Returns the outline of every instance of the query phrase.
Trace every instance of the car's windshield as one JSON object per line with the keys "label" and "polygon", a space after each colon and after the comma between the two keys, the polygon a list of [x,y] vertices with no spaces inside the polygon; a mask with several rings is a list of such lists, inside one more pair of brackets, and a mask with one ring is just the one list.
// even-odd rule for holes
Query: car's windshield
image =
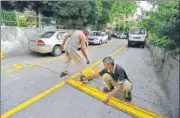
{"label": "car's windshield", "polygon": [[59,39],[63,39],[66,34],[66,32],[59,32],[57,35]]}
{"label": "car's windshield", "polygon": [[130,34],[145,34],[145,29],[143,28],[133,28],[130,32]]}
{"label": "car's windshield", "polygon": [[93,32],[92,31],[91,36],[101,36],[101,32]]}
{"label": "car's windshield", "polygon": [[56,32],[47,32],[43,34],[39,37],[44,38],[49,38]]}

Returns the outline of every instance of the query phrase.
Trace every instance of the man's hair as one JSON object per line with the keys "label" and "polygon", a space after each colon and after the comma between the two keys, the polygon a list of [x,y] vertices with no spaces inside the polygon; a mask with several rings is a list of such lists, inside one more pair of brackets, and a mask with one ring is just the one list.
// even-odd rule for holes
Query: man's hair
{"label": "man's hair", "polygon": [[114,65],[114,59],[113,59],[110,57],[106,57],[103,59],[103,63],[104,62],[108,64]]}
{"label": "man's hair", "polygon": [[91,32],[90,28],[86,26],[87,27],[83,27],[82,30],[85,31],[89,32],[90,33]]}

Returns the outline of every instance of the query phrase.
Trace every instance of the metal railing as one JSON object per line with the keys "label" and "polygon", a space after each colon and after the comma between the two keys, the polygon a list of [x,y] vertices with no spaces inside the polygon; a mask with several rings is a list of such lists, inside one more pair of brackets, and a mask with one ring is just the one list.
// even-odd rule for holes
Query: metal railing
{"label": "metal railing", "polygon": [[40,15],[37,16],[37,15],[30,13],[24,13],[13,11],[6,11],[2,10],[1,13],[1,23],[2,25],[11,26],[21,26],[26,27],[33,26],[37,26],[52,25],[56,25],[56,19],[45,17],[44,17]]}

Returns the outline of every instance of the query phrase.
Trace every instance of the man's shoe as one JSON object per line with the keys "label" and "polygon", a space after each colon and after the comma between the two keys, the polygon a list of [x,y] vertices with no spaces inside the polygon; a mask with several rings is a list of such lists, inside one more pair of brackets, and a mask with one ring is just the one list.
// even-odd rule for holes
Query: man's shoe
{"label": "man's shoe", "polygon": [[83,75],[80,76],[80,81],[82,81],[83,83],[85,76]]}
{"label": "man's shoe", "polygon": [[112,86],[110,90],[109,91],[107,87],[104,87],[103,90],[103,92],[109,92],[113,90],[115,88],[113,87]]}
{"label": "man's shoe", "polygon": [[131,102],[132,98],[131,97],[131,92],[129,92],[128,92],[126,97],[125,95],[125,101],[130,102]]}
{"label": "man's shoe", "polygon": [[60,77],[63,77],[67,75],[67,73],[63,72],[61,72]]}

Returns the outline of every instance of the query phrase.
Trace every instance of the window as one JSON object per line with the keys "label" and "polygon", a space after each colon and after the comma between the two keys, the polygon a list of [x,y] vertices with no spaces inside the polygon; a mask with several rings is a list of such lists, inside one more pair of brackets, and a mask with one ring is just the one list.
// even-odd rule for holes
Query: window
{"label": "window", "polygon": [[101,32],[93,32],[92,31],[91,36],[101,36]]}
{"label": "window", "polygon": [[43,38],[50,38],[52,36],[54,36],[52,35],[56,32],[47,32],[45,33],[39,37]]}
{"label": "window", "polygon": [[134,28],[129,32],[132,34],[145,34],[145,29],[143,28]]}

